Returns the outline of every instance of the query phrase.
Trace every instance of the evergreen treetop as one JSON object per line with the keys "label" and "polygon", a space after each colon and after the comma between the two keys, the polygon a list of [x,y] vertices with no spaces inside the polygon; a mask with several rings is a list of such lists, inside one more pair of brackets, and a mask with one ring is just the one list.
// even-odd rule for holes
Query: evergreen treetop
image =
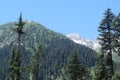
{"label": "evergreen treetop", "polygon": [[69,62],[67,66],[67,70],[66,70],[69,80],[76,80],[80,79],[81,80],[85,80],[87,75],[88,75],[88,71],[86,67],[81,63],[81,60],[79,56],[76,51],[73,53],[72,54],[70,57],[70,58]]}

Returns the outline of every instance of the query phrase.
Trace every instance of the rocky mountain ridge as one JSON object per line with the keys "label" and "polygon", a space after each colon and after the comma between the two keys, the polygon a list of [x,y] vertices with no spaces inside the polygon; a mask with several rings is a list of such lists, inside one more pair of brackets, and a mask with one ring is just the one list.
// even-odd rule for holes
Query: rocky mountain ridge
{"label": "rocky mountain ridge", "polygon": [[99,41],[97,39],[93,40],[86,39],[81,37],[80,34],[76,33],[72,33],[65,35],[70,39],[74,41],[75,43],[84,45],[94,50],[98,50],[100,47]]}

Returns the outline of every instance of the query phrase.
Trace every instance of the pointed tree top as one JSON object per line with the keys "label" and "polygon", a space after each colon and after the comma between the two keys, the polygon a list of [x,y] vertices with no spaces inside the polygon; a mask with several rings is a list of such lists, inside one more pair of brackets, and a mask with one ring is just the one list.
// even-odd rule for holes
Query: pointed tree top
{"label": "pointed tree top", "polygon": [[20,16],[22,16],[22,12],[21,11]]}
{"label": "pointed tree top", "polygon": [[13,30],[15,31],[19,34],[26,34],[22,31],[24,24],[25,26],[25,22],[22,21],[22,13],[20,13],[19,19],[18,23],[15,23],[16,26],[19,26]]}
{"label": "pointed tree top", "polygon": [[22,28],[24,26],[25,22],[23,22],[22,17],[22,13],[21,11],[19,18],[19,23],[16,25]]}
{"label": "pointed tree top", "polygon": [[20,13],[19,22],[22,22],[22,12]]}

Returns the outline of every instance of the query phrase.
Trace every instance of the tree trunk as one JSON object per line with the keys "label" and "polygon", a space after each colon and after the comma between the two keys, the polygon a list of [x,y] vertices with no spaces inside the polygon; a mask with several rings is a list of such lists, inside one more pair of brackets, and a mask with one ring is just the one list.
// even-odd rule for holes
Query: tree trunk
{"label": "tree trunk", "polygon": [[17,73],[17,79],[15,80],[20,80],[21,76],[21,69],[20,71],[21,63],[21,56],[20,49],[20,45],[21,39],[20,41],[21,35],[22,34],[18,34],[18,47],[17,56],[17,60],[16,58],[17,62],[17,68],[18,66]]}

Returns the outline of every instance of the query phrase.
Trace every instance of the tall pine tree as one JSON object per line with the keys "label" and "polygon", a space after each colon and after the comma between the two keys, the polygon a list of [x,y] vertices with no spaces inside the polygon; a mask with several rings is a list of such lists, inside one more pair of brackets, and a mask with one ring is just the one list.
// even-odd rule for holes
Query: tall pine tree
{"label": "tall pine tree", "polygon": [[18,48],[16,54],[17,52],[16,59],[16,67],[17,65],[16,70],[16,75],[15,80],[20,80],[21,78],[21,66],[22,60],[21,56],[22,58],[20,47],[21,47],[20,43],[21,45],[21,36],[25,33],[23,31],[23,27],[25,24],[26,23],[22,21],[22,13],[21,13],[19,18],[19,22],[16,24],[14,25],[19,26],[13,30],[16,32],[17,32],[18,36]]}
{"label": "tall pine tree", "polygon": [[120,55],[120,14],[119,12],[118,16],[116,16],[113,22],[113,27],[114,39],[113,43],[114,49],[114,51],[118,53],[119,57]]}
{"label": "tall pine tree", "polygon": [[114,15],[111,11],[112,10],[108,8],[105,12],[104,15],[105,15],[102,21],[101,22],[99,27],[98,28],[98,32],[99,30],[100,34],[99,38],[98,38],[102,47],[102,49],[105,53],[103,54],[106,54],[107,58],[107,66],[109,67],[110,73],[109,72],[110,76],[109,76],[111,79],[114,74],[113,62],[112,57],[112,49],[113,51],[112,43],[114,39],[113,36],[112,31],[113,33],[112,29],[113,31],[112,27],[112,23],[115,16]]}
{"label": "tall pine tree", "polygon": [[70,58],[69,63],[68,63],[66,72],[68,76],[69,80],[86,80],[86,76],[88,76],[88,71],[86,67],[82,64],[79,56],[75,50],[74,54],[73,52]]}

